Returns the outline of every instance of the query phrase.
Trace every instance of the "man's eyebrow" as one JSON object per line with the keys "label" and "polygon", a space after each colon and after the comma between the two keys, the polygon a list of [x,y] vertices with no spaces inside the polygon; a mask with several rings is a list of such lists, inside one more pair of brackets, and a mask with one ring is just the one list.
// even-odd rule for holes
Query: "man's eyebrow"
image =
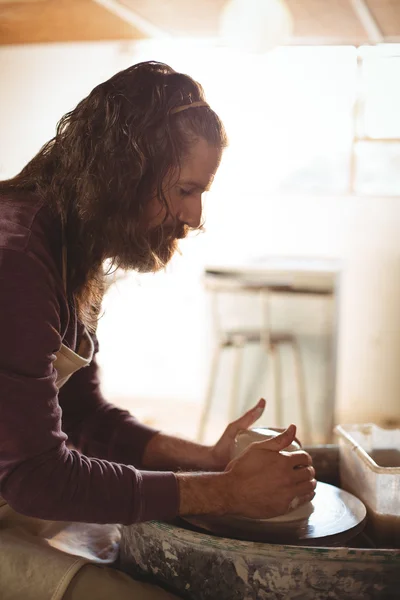
{"label": "man's eyebrow", "polygon": [[207,184],[206,184],[190,180],[180,180],[178,183],[181,185],[186,185],[204,191],[208,191],[211,185],[212,181],[211,179]]}

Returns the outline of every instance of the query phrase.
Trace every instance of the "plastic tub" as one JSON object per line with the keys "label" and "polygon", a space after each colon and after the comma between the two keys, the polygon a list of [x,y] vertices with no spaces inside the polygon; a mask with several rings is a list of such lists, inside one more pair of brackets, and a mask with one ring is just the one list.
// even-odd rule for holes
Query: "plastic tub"
{"label": "plastic tub", "polygon": [[334,429],[338,437],[341,487],[355,495],[363,501],[368,511],[368,517],[367,530],[376,544],[381,547],[400,547],[400,430],[386,430],[372,424],[363,425],[339,425]]}

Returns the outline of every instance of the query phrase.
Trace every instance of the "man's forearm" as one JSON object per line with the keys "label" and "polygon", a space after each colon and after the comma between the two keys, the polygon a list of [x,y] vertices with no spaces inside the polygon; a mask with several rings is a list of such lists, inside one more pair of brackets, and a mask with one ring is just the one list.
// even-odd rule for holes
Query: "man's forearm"
{"label": "man's forearm", "polygon": [[230,508],[230,477],[228,473],[178,473],[176,476],[178,481],[180,497],[179,515],[201,514],[222,515],[229,513]]}
{"label": "man's forearm", "polygon": [[[194,473],[178,472],[176,475],[178,483],[180,499],[179,514],[208,514],[219,515],[226,514],[229,510],[229,474],[222,472],[198,472]],[[178,471],[182,469],[196,469],[200,471],[212,471],[214,467],[210,448],[202,445],[163,434],[158,432],[150,441],[146,447],[143,459],[143,464],[146,469],[160,470],[167,469]]]}
{"label": "man's forearm", "polygon": [[186,469],[204,471],[210,471],[214,470],[214,465],[211,453],[209,447],[161,433],[158,433],[151,438],[146,447],[143,457],[143,468],[151,470],[182,470]]}

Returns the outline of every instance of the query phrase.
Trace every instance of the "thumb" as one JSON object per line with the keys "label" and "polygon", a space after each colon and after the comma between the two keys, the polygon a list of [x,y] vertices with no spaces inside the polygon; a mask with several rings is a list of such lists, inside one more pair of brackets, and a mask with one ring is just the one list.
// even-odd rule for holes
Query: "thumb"
{"label": "thumb", "polygon": [[266,403],[265,399],[261,398],[257,404],[253,408],[248,411],[233,423],[233,424],[238,432],[241,429],[247,429],[257,421],[262,415],[266,407]]}
{"label": "thumb", "polygon": [[284,450],[288,446],[294,441],[296,433],[296,426],[292,423],[287,429],[275,437],[270,439],[263,442],[259,442],[260,446],[267,450],[278,451]]}
{"label": "thumb", "polygon": [[228,425],[223,437],[228,437],[234,439],[239,431],[247,429],[256,421],[260,418],[264,411],[266,404],[265,399],[261,398],[257,404],[238,419],[234,421]]}

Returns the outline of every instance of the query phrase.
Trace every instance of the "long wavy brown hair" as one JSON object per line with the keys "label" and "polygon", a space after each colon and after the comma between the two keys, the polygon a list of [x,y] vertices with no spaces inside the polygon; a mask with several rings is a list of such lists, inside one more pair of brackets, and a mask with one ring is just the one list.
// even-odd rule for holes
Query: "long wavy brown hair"
{"label": "long wavy brown hair", "polygon": [[163,257],[149,240],[149,234],[143,227],[142,219],[146,203],[156,195],[164,206],[168,218],[169,210],[163,185],[168,175],[179,171],[184,157],[199,137],[222,150],[226,144],[226,135],[219,117],[208,106],[172,113],[172,109],[204,99],[202,87],[189,76],[176,72],[170,67],[160,62],[143,62],[120,72],[98,86],[70,112],[63,116],[57,126],[56,134],[16,176],[0,183],[0,192],[23,190],[39,194],[63,222],[68,256],[68,290],[74,297],[79,318],[91,330],[95,329],[104,290],[105,275],[103,266],[105,259],[110,259],[116,267],[144,270],[152,263],[154,271],[164,265]]}

